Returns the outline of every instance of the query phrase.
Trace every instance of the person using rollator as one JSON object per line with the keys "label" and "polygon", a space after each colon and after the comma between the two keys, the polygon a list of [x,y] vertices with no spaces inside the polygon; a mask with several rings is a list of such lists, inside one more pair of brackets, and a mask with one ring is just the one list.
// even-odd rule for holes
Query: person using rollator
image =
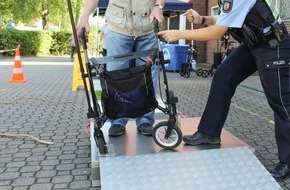
{"label": "person using rollator", "polygon": [[270,0],[225,0],[219,1],[220,9],[220,13],[217,18],[210,16],[201,16],[195,11],[191,9],[186,12],[187,17],[189,21],[197,24],[212,25],[214,26],[192,30],[170,30],[159,32],[166,41],[170,42],[182,39],[201,41],[212,40],[218,40],[227,32],[241,44],[225,59],[217,69],[213,78],[208,100],[196,133],[184,136],[183,141],[187,144],[193,146],[203,144],[218,144],[221,142],[220,135],[228,114],[232,98],[238,85],[258,70],[261,82],[268,102],[274,113],[276,143],[277,141],[279,163],[271,173],[276,180],[281,180],[287,178],[290,174],[290,72],[290,38],[285,26],[280,17],[277,7],[272,4]]}
{"label": "person using rollator", "polygon": [[[166,0],[141,0],[137,1],[125,0],[110,0],[105,14],[108,30],[106,43],[107,51],[107,56],[119,55],[127,53],[152,49],[157,47],[157,39],[152,22],[155,17],[158,21],[158,26],[162,27],[165,22],[163,14],[163,10]],[[78,36],[81,36],[81,29],[85,27],[87,34],[90,30],[88,20],[89,16],[96,8],[99,1],[97,0],[87,0],[79,22],[76,27]],[[154,110],[140,117],[136,118],[136,122],[138,131],[147,136],[152,135],[153,127],[155,121],[154,116]],[[111,125],[109,129],[109,136],[119,136],[123,134],[129,118],[121,118],[117,119],[111,119]],[[128,68],[130,64],[127,62],[114,62],[106,65],[108,71],[110,71]],[[152,65],[152,76],[154,85],[154,89],[156,89],[157,81],[157,69]],[[136,66],[146,64],[140,60],[136,60]]]}

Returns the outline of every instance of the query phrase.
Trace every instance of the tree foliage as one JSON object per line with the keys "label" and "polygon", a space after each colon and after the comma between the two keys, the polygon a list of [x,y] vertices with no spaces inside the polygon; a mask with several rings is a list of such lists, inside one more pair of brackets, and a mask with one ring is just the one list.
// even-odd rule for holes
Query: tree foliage
{"label": "tree foliage", "polygon": [[[55,26],[60,27],[65,30],[71,30],[70,25],[70,20],[68,11],[67,0],[6,0],[0,2],[0,15],[4,23],[9,23],[13,18],[17,23],[32,24],[33,22],[40,21],[42,22],[42,29],[48,29],[52,27],[50,26]],[[75,20],[79,20],[80,14],[84,4],[84,0],[70,0],[72,5],[74,16],[75,16]]]}

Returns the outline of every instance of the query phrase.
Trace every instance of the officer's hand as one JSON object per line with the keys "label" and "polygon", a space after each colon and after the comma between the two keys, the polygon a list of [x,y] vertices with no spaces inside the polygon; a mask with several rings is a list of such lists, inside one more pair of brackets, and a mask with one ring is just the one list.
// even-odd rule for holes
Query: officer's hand
{"label": "officer's hand", "polygon": [[152,10],[152,11],[149,17],[150,22],[153,22],[153,19],[156,18],[158,22],[158,26],[159,28],[163,26],[165,22],[165,20],[163,14],[163,9],[162,11],[159,7],[155,6]]}
{"label": "officer's hand", "polygon": [[201,24],[202,20],[202,16],[200,16],[198,12],[192,9],[187,10],[183,15],[186,16],[187,16],[188,21],[195,24]]}
{"label": "officer's hand", "polygon": [[180,39],[179,35],[180,37],[180,30],[166,30],[164,31],[158,32],[158,35],[161,35],[167,42],[171,42],[179,40]]}

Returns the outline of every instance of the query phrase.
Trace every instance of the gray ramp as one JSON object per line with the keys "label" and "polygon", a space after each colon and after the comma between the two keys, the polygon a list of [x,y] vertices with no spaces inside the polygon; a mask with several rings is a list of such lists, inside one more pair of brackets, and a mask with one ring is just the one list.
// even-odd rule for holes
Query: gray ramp
{"label": "gray ramp", "polygon": [[104,156],[99,158],[100,162],[101,184],[102,190],[155,190],[153,189],[180,190],[187,189],[194,190],[280,190],[282,189],[266,169],[255,156],[250,148],[246,147],[228,148],[204,150],[189,152],[167,152],[155,154],[143,154],[132,156]]}

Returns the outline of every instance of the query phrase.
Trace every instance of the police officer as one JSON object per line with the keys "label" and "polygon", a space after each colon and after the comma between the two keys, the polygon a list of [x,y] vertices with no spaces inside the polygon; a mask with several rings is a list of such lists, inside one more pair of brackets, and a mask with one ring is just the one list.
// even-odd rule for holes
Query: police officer
{"label": "police officer", "polygon": [[163,31],[159,33],[166,41],[170,42],[182,39],[201,41],[212,40],[218,40],[228,32],[238,41],[241,43],[222,63],[217,69],[213,79],[206,107],[202,115],[200,123],[198,127],[198,131],[192,135],[187,135],[183,137],[184,142],[189,145],[210,144],[219,144],[222,129],[229,111],[231,100],[238,85],[248,77],[258,70],[263,88],[268,102],[274,113],[276,142],[277,142],[279,163],[271,173],[274,178],[278,181],[284,179],[290,175],[290,71],[289,67],[290,61],[290,39],[285,27],[278,14],[277,8],[271,4],[269,0],[223,0],[220,4],[220,13],[216,18],[211,16],[201,16],[194,10],[188,10],[185,14],[190,22],[198,24],[213,25],[212,27],[208,27],[192,30],[171,30]]}

